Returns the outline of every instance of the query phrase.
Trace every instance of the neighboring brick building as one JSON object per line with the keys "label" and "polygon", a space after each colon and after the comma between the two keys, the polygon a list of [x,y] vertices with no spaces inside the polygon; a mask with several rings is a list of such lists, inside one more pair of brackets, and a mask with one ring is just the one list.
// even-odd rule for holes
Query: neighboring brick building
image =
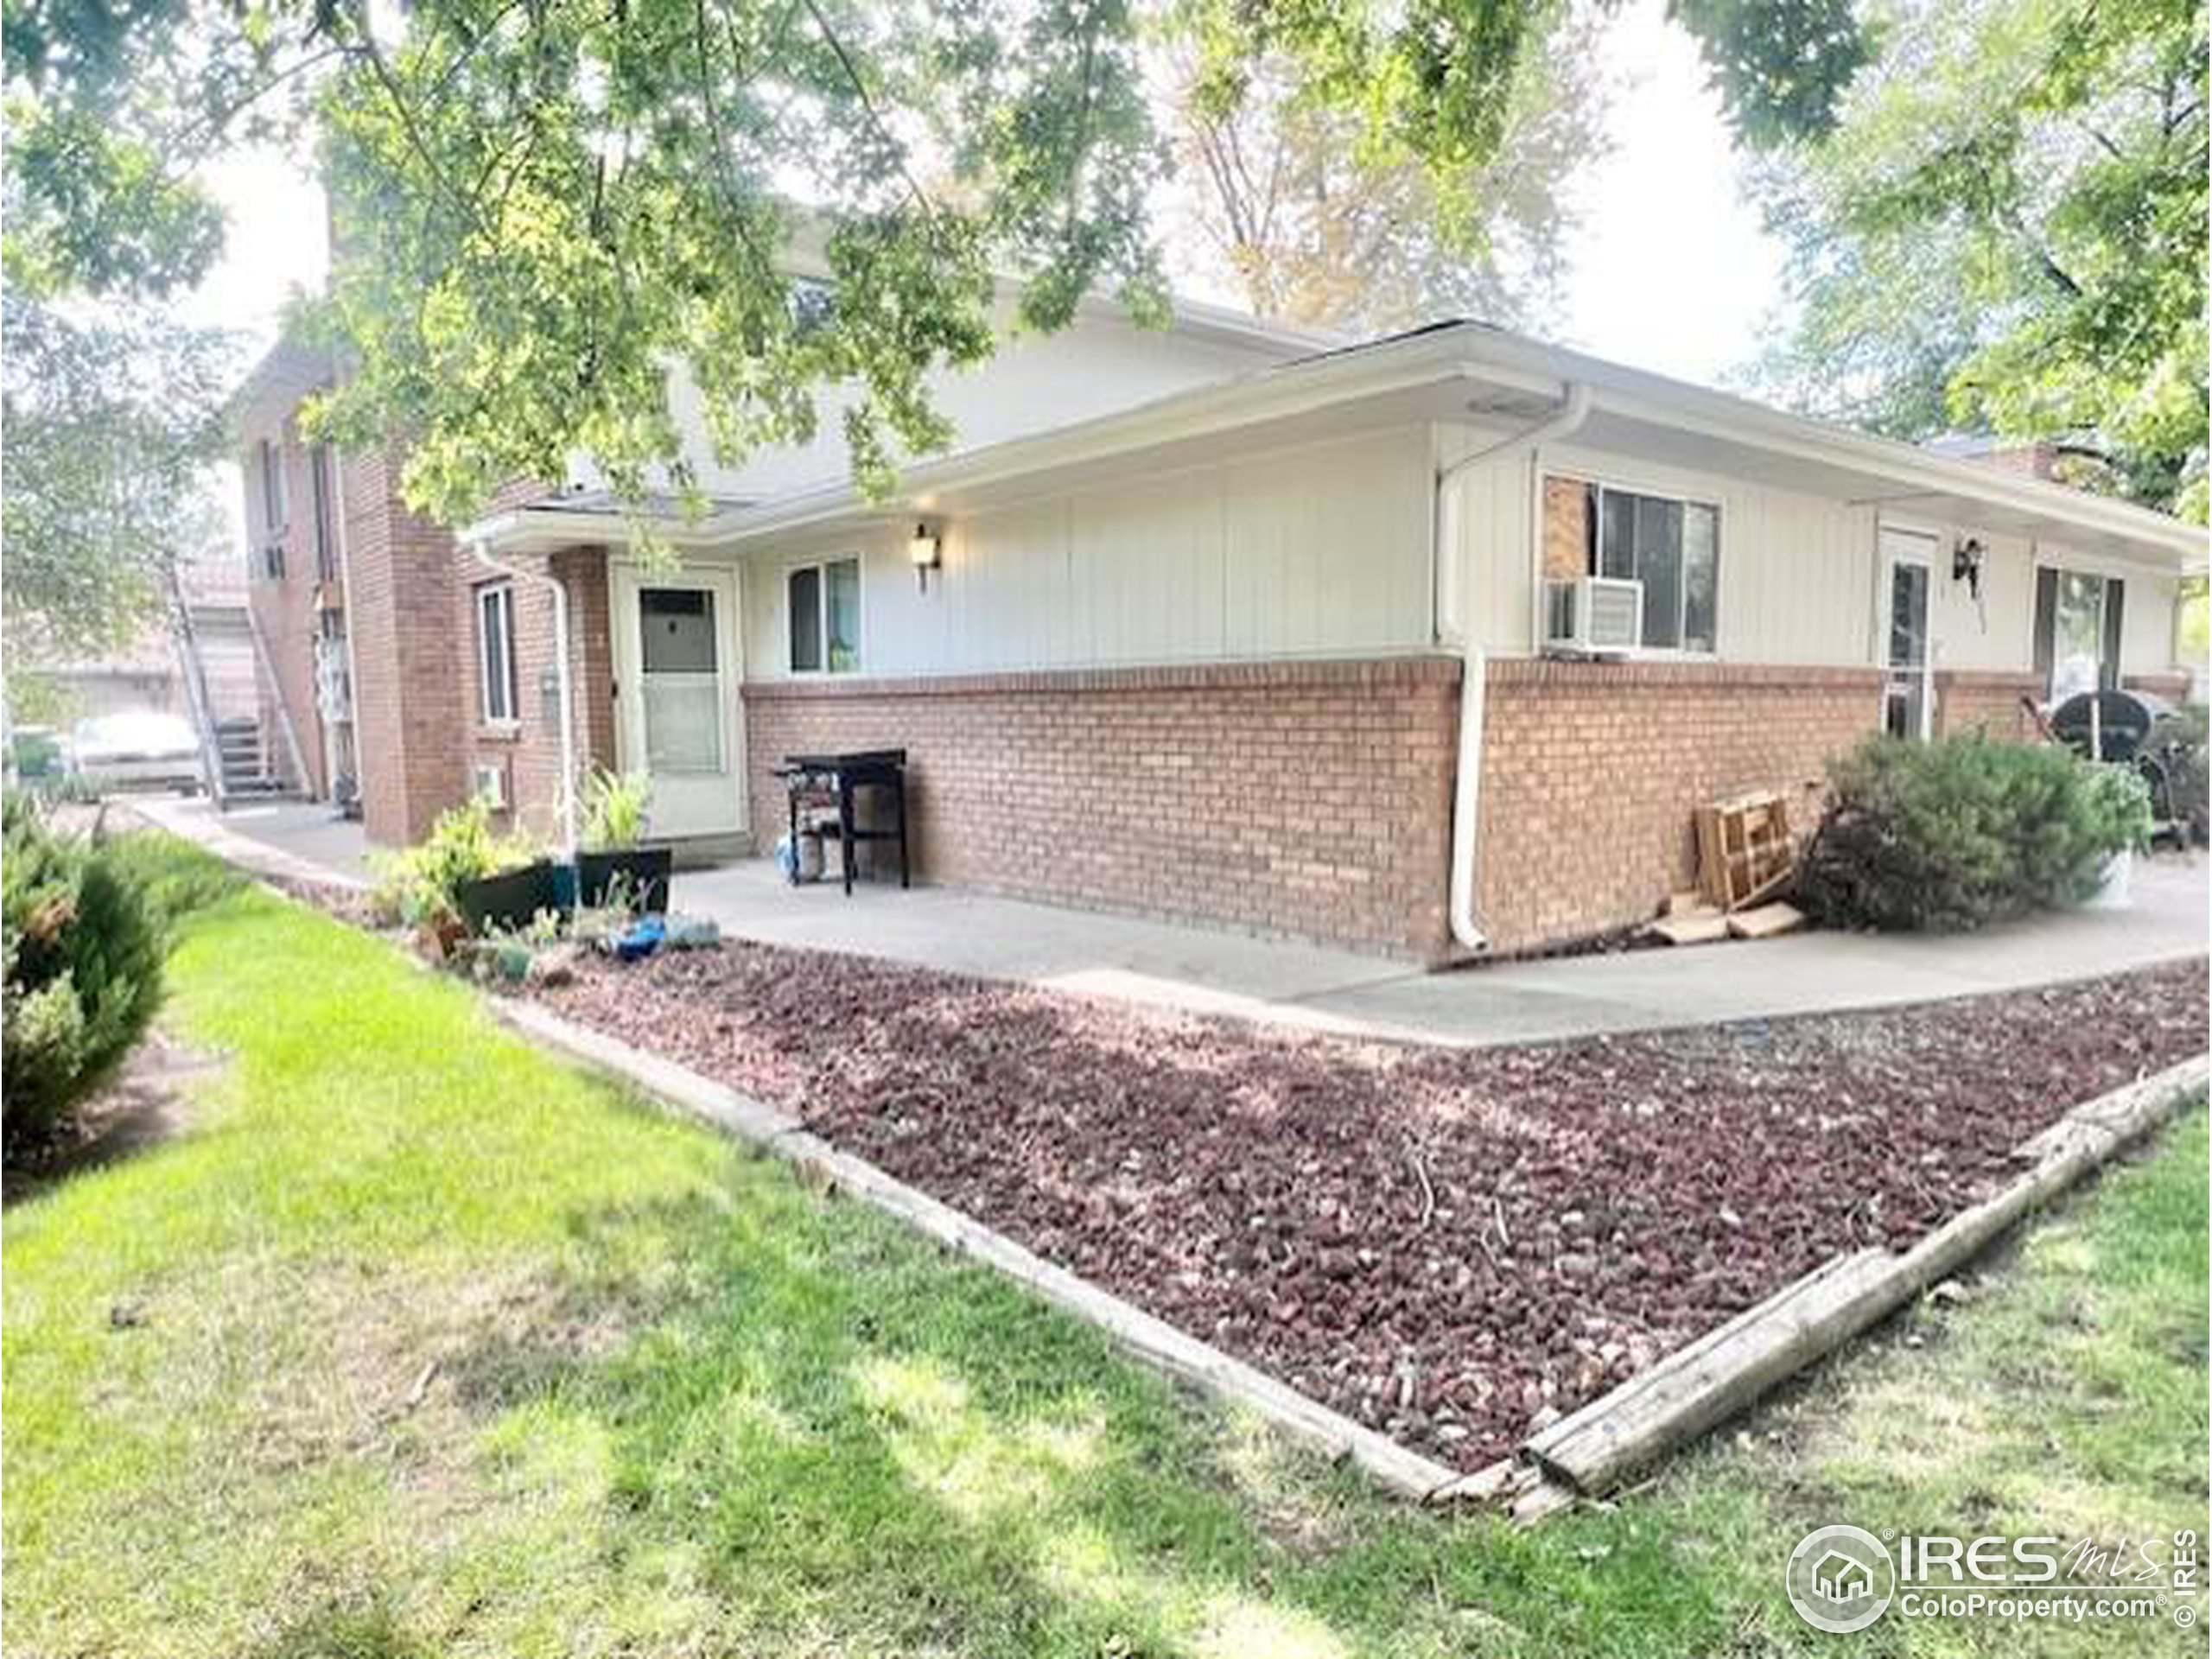
{"label": "neighboring brick building", "polygon": [[[564,834],[563,762],[651,773],[656,832],[699,857],[768,849],[785,825],[776,765],[793,753],[898,747],[908,751],[915,862],[924,879],[1441,961],[1476,949],[1522,951],[1636,924],[1694,875],[1691,813],[1713,796],[1764,785],[1816,812],[1827,761],[1868,733],[2028,734],[2027,704],[2086,683],[2187,683],[2171,633],[2178,577],[2203,567],[2202,538],[2171,520],[2013,470],[1855,436],[1651,376],[1462,324],[1344,351],[1200,309],[1165,334],[1136,330],[1102,310],[941,389],[966,448],[908,470],[897,501],[871,504],[849,487],[835,436],[726,469],[696,456],[713,505],[703,521],[664,518],[672,565],[632,556],[625,513],[587,478],[515,491],[456,537],[398,504],[391,456],[336,458],[339,578],[321,581],[321,515],[264,508],[254,534],[283,544],[255,601],[274,652],[300,653],[338,627],[354,671],[341,707],[296,659],[276,676],[320,789],[353,766],[371,836],[404,842],[474,790],[552,840]],[[250,388],[249,461],[267,440],[295,500],[321,500],[289,412],[315,375],[280,351]],[[1635,631],[1562,654],[1554,634],[1600,612]]]}

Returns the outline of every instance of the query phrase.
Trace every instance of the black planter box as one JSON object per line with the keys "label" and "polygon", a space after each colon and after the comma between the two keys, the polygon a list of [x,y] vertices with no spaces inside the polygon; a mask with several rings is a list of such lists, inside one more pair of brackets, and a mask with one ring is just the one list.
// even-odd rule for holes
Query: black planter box
{"label": "black planter box", "polygon": [[478,880],[459,884],[454,898],[470,933],[479,935],[491,929],[517,930],[528,926],[540,911],[557,908],[555,868],[550,861],[541,861]]}
{"label": "black planter box", "polygon": [[668,848],[580,852],[577,861],[580,905],[589,909],[607,904],[611,888],[620,888],[631,910],[642,914],[665,912],[673,852]]}

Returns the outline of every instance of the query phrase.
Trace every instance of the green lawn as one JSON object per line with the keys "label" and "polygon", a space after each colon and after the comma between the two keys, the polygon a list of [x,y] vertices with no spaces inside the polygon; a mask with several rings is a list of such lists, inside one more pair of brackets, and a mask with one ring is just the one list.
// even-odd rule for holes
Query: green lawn
{"label": "green lawn", "polygon": [[385,944],[255,891],[189,920],[172,963],[171,1032],[230,1062],[203,1084],[182,1139],[15,1205],[4,1219],[4,1613],[11,1651],[47,1655],[1026,1654],[1738,1654],[1855,1651],[2071,1651],[2077,1635],[1886,1622],[1854,1645],[1806,1630],[1778,1594],[1780,1563],[1811,1524],[2044,1525],[2205,1528],[2205,1116],[2031,1236],[2018,1261],[1963,1310],[1916,1317],[1612,1512],[1571,1515],[1533,1532],[1411,1511],[1123,1363],[1088,1332],[874,1216],[536,1053],[492,1025],[467,989],[411,969]]}

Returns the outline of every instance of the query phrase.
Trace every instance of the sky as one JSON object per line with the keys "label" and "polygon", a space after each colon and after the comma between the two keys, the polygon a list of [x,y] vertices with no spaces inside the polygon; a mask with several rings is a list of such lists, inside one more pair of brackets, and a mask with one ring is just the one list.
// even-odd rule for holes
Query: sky
{"label": "sky", "polygon": [[[1577,222],[1559,334],[1562,341],[1609,358],[1701,383],[1716,384],[1745,360],[1778,297],[1782,251],[1737,192],[1738,167],[1717,96],[1707,87],[1694,43],[1664,20],[1664,0],[1632,0],[1611,15],[1597,42],[1615,90],[1606,114],[1610,149],[1574,185]],[[326,261],[320,191],[296,162],[270,153],[229,157],[207,175],[230,217],[224,261],[185,306],[190,321],[239,329],[259,348],[272,340],[287,297],[321,284]],[[233,485],[224,491],[237,513],[238,492]]]}

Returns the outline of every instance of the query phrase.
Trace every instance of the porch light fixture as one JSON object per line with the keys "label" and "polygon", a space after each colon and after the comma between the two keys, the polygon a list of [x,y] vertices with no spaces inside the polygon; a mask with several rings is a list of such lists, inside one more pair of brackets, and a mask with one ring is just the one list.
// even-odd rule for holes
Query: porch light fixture
{"label": "porch light fixture", "polygon": [[910,561],[915,569],[921,589],[926,593],[930,572],[941,567],[941,538],[926,522],[918,522],[909,544]]}

